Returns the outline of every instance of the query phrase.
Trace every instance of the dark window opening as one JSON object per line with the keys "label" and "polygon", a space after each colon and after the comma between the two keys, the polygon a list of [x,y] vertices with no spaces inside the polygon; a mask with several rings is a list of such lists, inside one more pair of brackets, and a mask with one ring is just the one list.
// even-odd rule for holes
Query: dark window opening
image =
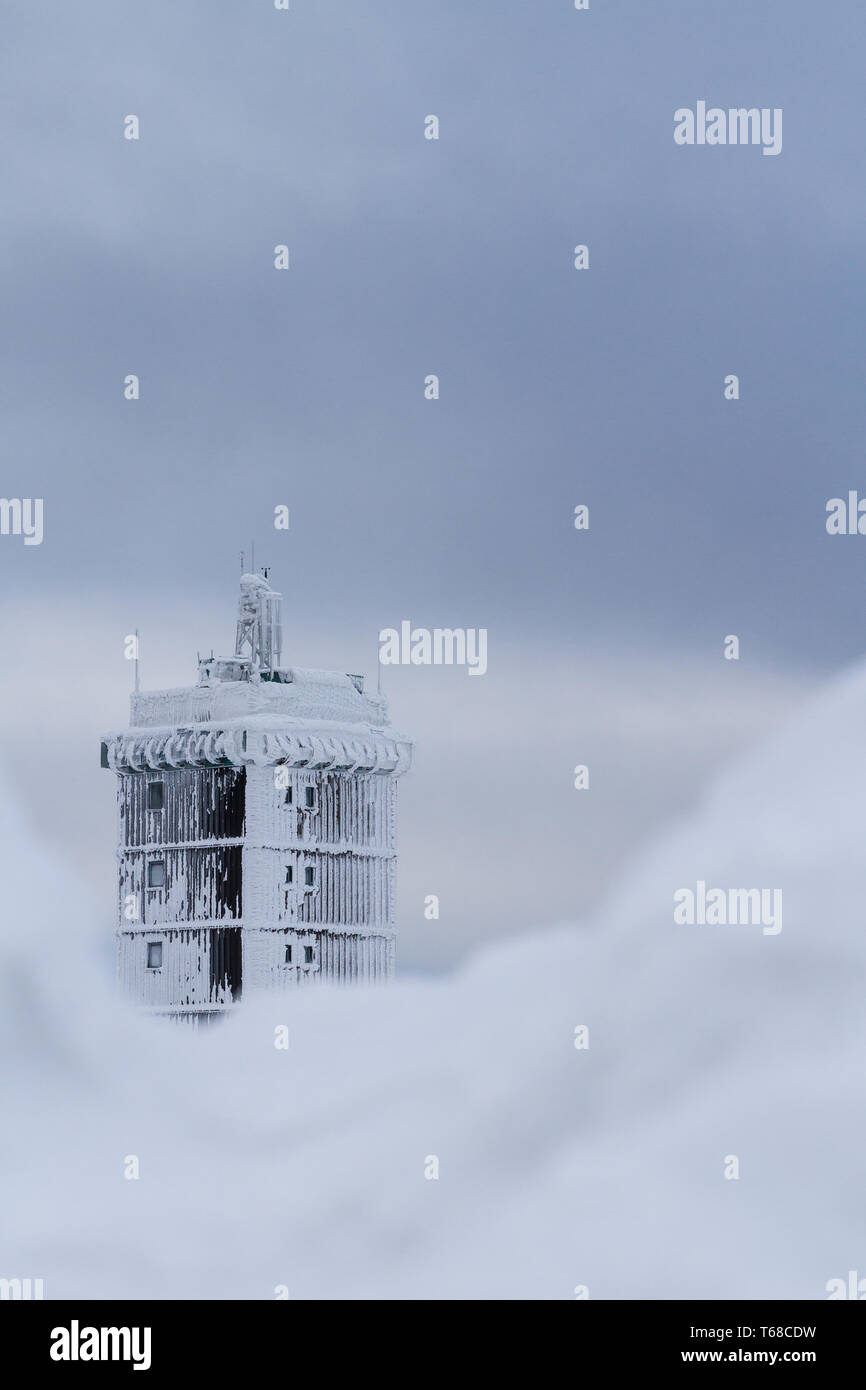
{"label": "dark window opening", "polygon": [[285,964],[292,964],[292,945],[286,945],[285,950]]}
{"label": "dark window opening", "polygon": [[164,783],[160,781],[152,781],[147,784],[147,809],[155,811],[164,810]]}
{"label": "dark window opening", "polygon": [[314,959],[314,951],[312,946],[304,946],[304,964],[312,964]]}
{"label": "dark window opening", "polygon": [[316,800],[316,792],[314,787],[308,786],[305,790],[305,804],[307,809],[311,809],[315,808]]}
{"label": "dark window opening", "polygon": [[162,965],[162,942],[147,942],[147,969],[159,969]]}
{"label": "dark window opening", "polygon": [[292,787],[288,787],[285,792],[284,803],[286,805],[292,805],[293,799],[293,791]]}
{"label": "dark window opening", "polygon": [[290,885],[293,881],[293,866],[287,864],[286,869],[286,874],[285,883]]}
{"label": "dark window opening", "polygon": [[153,861],[148,864],[147,873],[147,886],[150,888],[160,888],[165,886],[165,865],[164,861]]}
{"label": "dark window opening", "polygon": [[315,881],[315,872],[313,867],[305,867],[305,886],[313,886]]}
{"label": "dark window opening", "polygon": [[227,993],[232,1002],[240,1000],[241,994],[243,956],[241,938],[241,930],[237,928],[213,928],[210,933],[210,964],[209,973],[210,999],[215,1002],[223,1002]]}

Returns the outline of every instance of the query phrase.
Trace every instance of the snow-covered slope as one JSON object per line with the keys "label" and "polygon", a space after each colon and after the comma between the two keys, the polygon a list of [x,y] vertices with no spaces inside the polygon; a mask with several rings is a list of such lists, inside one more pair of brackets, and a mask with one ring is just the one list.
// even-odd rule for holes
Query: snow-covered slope
{"label": "snow-covered slope", "polygon": [[[827,1280],[866,1268],[866,1218],[862,1196],[866,987],[866,670],[858,669],[835,684],[770,745],[728,775],[694,814],[623,875],[623,887],[594,924],[561,926],[479,955],[457,976],[431,984],[409,981],[382,992],[313,990],[249,1007],[223,1027],[199,1036],[131,1016],[106,986],[93,947],[102,932],[68,872],[44,861],[8,803],[3,808],[2,1067],[4,1074],[0,1275],[44,1278],[47,1296],[271,1297],[281,1284],[295,1297],[572,1297],[580,1284],[594,1297],[824,1297]],[[672,895],[700,880],[720,888],[781,888],[784,929],[768,936],[757,926],[677,926]],[[275,1027],[289,1026],[289,1050],[275,1048]],[[124,1179],[125,1159],[139,1160],[139,1180]],[[573,1046],[579,1025],[589,1027],[589,1048]]]}

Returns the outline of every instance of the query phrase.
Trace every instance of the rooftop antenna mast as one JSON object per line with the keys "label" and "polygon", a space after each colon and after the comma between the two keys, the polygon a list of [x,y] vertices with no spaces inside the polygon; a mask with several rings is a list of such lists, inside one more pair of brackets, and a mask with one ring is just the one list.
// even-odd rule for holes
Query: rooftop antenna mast
{"label": "rooftop antenna mast", "polygon": [[241,576],[235,649],[235,655],[248,659],[254,671],[274,672],[280,667],[282,640],[281,595],[270,587],[267,579],[250,573]]}

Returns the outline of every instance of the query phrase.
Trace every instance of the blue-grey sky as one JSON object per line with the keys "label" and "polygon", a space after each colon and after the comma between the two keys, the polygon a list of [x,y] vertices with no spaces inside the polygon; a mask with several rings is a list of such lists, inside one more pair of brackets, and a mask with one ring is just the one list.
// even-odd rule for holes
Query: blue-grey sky
{"label": "blue-grey sky", "polygon": [[[490,779],[545,721],[544,686],[576,713],[537,789],[564,788],[581,751],[581,698],[596,700],[615,669],[634,698],[668,699],[668,725],[691,730],[660,760],[670,775],[659,801],[674,808],[703,759],[690,755],[707,690],[734,675],[743,701],[715,752],[786,707],[775,672],[797,672],[796,689],[861,653],[865,537],[828,538],[825,501],[866,484],[862,144],[863,7],[852,0],[730,0],[722,7],[685,0],[594,0],[584,14],[568,0],[466,4],[295,0],[286,14],[266,0],[94,0],[84,8],[8,0],[0,59],[3,495],[45,498],[45,543],[0,537],[0,574],[9,633],[31,630],[6,659],[64,651],[95,724],[117,726],[121,635],[140,624],[156,654],[230,641],[238,552],[252,535],[287,600],[287,659],[354,669],[381,627],[400,623],[489,628],[491,677],[458,685],[427,670],[395,688],[394,718],[444,750],[449,722],[471,732],[508,710],[500,748],[485,763],[467,732],[462,775],[475,792],[472,825],[483,840],[516,790]],[[673,141],[674,111],[703,99],[712,105],[783,108],[783,153],[768,159],[756,148],[679,148]],[[446,859],[448,785],[429,766],[422,805],[402,827],[407,860],[421,866],[432,835]],[[518,852],[498,842],[459,892],[480,904]],[[564,877],[546,900],[528,885],[512,915],[554,915],[570,906]],[[726,633],[738,633],[748,671],[730,672],[718,655]],[[540,864],[548,832],[528,823],[518,854]],[[588,845],[570,810],[555,818],[558,835]],[[193,669],[155,660],[152,675],[181,684]],[[590,532],[577,535],[570,519],[576,502],[591,506]],[[290,533],[271,530],[276,503],[291,507]],[[125,374],[140,375],[141,400],[123,400]],[[572,269],[574,244],[590,246],[590,270]],[[725,374],[740,376],[741,400],[723,400]],[[275,244],[289,244],[291,270],[274,271]],[[140,141],[122,138],[127,114],[140,117]],[[624,785],[620,818],[631,826],[635,798]],[[427,374],[441,377],[441,399],[424,400]],[[440,140],[424,140],[426,115],[439,116]],[[48,722],[55,697],[27,705]]]}

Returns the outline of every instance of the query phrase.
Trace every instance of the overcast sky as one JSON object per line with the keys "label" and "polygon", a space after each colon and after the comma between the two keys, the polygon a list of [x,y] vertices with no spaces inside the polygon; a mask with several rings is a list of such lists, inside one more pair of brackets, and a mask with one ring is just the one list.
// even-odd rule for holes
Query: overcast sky
{"label": "overcast sky", "polygon": [[[483,903],[489,932],[575,912],[599,890],[623,850],[688,801],[706,770],[793,707],[818,679],[862,653],[865,537],[829,538],[824,528],[826,500],[866,486],[862,146],[862,4],[739,0],[593,1],[585,14],[566,0],[466,4],[295,0],[286,14],[266,0],[95,0],[83,7],[6,0],[0,58],[3,496],[44,497],[44,544],[0,536],[7,764],[32,812],[61,840],[60,811],[43,797],[46,740],[34,762],[15,729],[65,730],[50,766],[78,779],[75,853],[113,870],[110,790],[92,767],[94,736],[126,719],[122,636],[136,625],[145,632],[145,685],[190,680],[196,647],[231,645],[238,553],[252,537],[286,598],[286,660],[372,672],[378,629],[401,623],[489,628],[488,677],[417,668],[388,682],[395,722],[419,736],[418,775],[403,797],[401,893],[431,892],[447,876],[453,914],[437,939],[408,945],[408,964],[447,963]],[[675,145],[674,110],[697,103],[783,108],[783,151]],[[570,779],[591,727],[611,773],[578,813]],[[740,668],[720,658],[725,634],[741,636]],[[272,531],[274,505],[291,507],[291,531]],[[590,531],[573,531],[573,506],[590,505]],[[573,270],[574,244],[590,246],[590,270]],[[140,375],[141,400],[123,399],[126,374]],[[726,374],[740,376],[740,401],[723,399]],[[291,270],[272,267],[278,243],[290,246]],[[122,138],[126,115],[139,116],[140,141]],[[424,378],[440,376],[440,400],[424,400]],[[439,116],[440,140],[423,138],[427,115]],[[657,767],[648,785],[639,776],[640,755]],[[514,815],[528,794],[540,813]]]}

